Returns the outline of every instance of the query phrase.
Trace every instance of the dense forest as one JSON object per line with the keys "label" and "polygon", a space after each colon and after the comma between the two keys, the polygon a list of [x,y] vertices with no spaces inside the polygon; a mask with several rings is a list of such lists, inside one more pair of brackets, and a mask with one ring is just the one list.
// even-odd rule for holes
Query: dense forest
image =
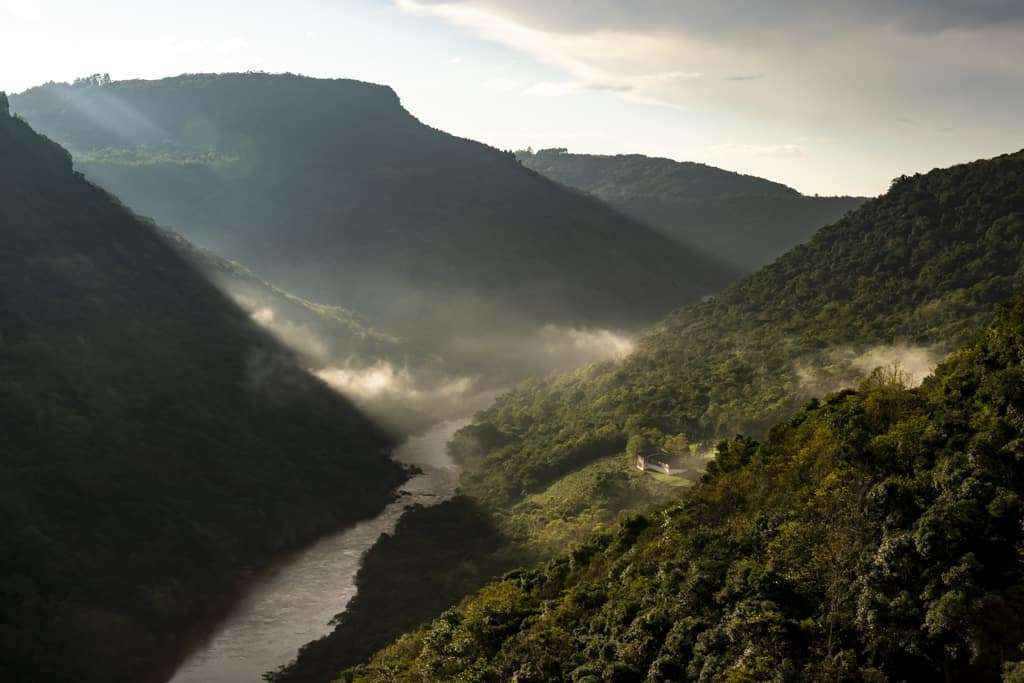
{"label": "dense forest", "polygon": [[[513,382],[628,347],[626,356],[519,384],[483,410],[447,446],[462,471],[458,496],[435,507],[413,509],[364,556],[356,595],[326,635],[266,679],[281,683],[340,681],[998,680],[1024,680],[1024,509],[1020,502],[1024,432],[1024,151],[898,179],[880,198],[807,197],[780,183],[697,164],[645,157],[573,155],[562,149],[510,153],[443,133],[414,119],[390,88],[353,81],[248,73],[115,82],[103,77],[48,84],[0,102],[0,514],[0,679],[92,682],[161,680],[267,561],[381,509],[406,474],[386,457],[398,436],[465,412]],[[636,469],[635,455],[653,450],[708,464],[677,478]]]}
{"label": "dense forest", "polygon": [[996,307],[1021,285],[1024,259],[1024,153],[1017,153],[896,180],[888,193],[820,231],[808,242],[709,300],[685,306],[661,322],[624,361],[601,364],[549,379],[531,381],[503,396],[456,436],[452,451],[469,469],[462,482],[465,491],[497,508],[513,504],[585,464],[622,451],[629,436],[643,433],[655,439],[683,438],[695,444],[738,433],[759,434],[798,407],[807,398],[850,383],[872,367],[894,359],[928,365],[981,329]]}
{"label": "dense forest", "polygon": [[694,246],[745,271],[755,270],[807,239],[821,226],[833,222],[862,203],[864,198],[805,196],[782,184],[693,162],[681,162],[636,154],[608,156],[569,153],[564,149],[543,149],[536,152],[518,151],[516,156],[524,165],[552,179],[595,196],[682,244]]}
{"label": "dense forest", "polygon": [[365,555],[357,577],[358,591],[343,613],[337,616],[332,633],[305,645],[297,659],[263,677],[273,683],[322,683],[330,679],[342,668],[359,664],[397,637],[428,622],[467,595],[509,570],[539,560],[540,556],[528,556],[501,532],[486,509],[469,497],[457,496],[436,506],[410,510],[402,517],[393,533],[384,535]]}
{"label": "dense forest", "polygon": [[[709,301],[682,308],[660,324],[625,361],[597,365],[570,374],[524,384],[482,412],[448,447],[465,466],[461,489],[477,501],[521,559],[552,554],[614,524],[617,512],[642,509],[681,496],[687,481],[674,477],[675,489],[632,469],[626,442],[639,439],[669,448],[706,452],[717,439],[743,432],[759,435],[814,396],[856,384],[875,367],[902,363],[909,380],[916,383],[947,351],[967,341],[983,327],[997,305],[1020,286],[1024,251],[1024,154],[1019,153],[895,181],[889,193],[820,232],[814,239]],[[341,629],[319,643],[276,680],[292,683],[318,680],[313,676],[352,662],[352,651],[340,638]],[[371,630],[376,622],[345,614],[340,624]],[[376,592],[387,580],[368,575],[363,582]],[[393,543],[415,548],[416,541],[398,534]],[[392,609],[402,606],[401,590],[391,591]],[[494,559],[494,554],[474,557],[482,565]],[[462,593],[454,589],[448,595],[454,602]]]}
{"label": "dense forest", "polygon": [[617,531],[588,541],[541,567],[512,572],[417,632],[405,636],[363,665],[342,673],[338,681],[575,681],[580,682],[830,680],[837,681],[1018,680],[1024,669],[1024,565],[1024,468],[1024,297],[1018,296],[973,343],[955,353],[916,389],[898,368],[879,369],[857,387],[814,400],[769,430],[762,441],[741,436],[722,442],[702,481],[679,502],[623,520]]}
{"label": "dense forest", "polygon": [[540,323],[625,327],[650,323],[685,301],[695,300],[735,279],[735,269],[669,239],[596,200],[566,188],[518,164],[514,155],[425,126],[404,109],[391,88],[354,81],[253,73],[183,76],[159,80],[45,85],[12,97],[12,107],[34,126],[73,151],[78,168],[134,208],[179,231],[195,243],[240,262],[286,290],[313,301],[349,307],[371,316],[377,325],[401,335],[442,336],[475,335]]}
{"label": "dense forest", "polygon": [[508,510],[497,512],[485,502],[464,495],[433,508],[411,511],[402,518],[393,534],[386,535],[368,551],[358,577],[358,593],[342,614],[337,615],[333,632],[305,646],[295,661],[266,676],[275,683],[320,683],[333,677],[339,669],[361,663],[392,640],[430,620],[478,588],[512,568],[530,565],[548,558],[585,538],[614,526],[621,511],[643,509],[675,499],[691,480],[637,471],[627,455],[597,461],[570,474]]}
{"label": "dense forest", "polygon": [[220,614],[252,569],[339,526],[374,514],[390,500],[404,473],[386,457],[393,440],[346,401],[303,371],[296,357],[214,287],[165,235],[73,171],[70,154],[0,108],[0,459],[0,658],[3,681],[157,681],[197,634],[196,626]]}

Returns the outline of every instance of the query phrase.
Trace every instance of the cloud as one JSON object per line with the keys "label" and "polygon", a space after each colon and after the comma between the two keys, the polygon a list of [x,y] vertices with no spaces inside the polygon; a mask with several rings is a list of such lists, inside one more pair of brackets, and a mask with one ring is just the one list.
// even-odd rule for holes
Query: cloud
{"label": "cloud", "polygon": [[677,80],[696,80],[702,78],[703,74],[698,71],[689,72],[677,71],[672,71],[668,72],[647,74],[635,77],[636,81],[649,83],[654,82],[665,82]]}
{"label": "cloud", "polygon": [[589,0],[583,10],[579,3],[544,0],[407,0],[399,5],[438,10],[447,7],[473,8],[500,14],[529,27],[567,33],[585,33],[610,29],[632,31],[685,31],[697,34],[742,35],[767,29],[778,30],[790,27],[830,26],[839,31],[855,27],[894,27],[910,33],[931,33],[1024,23],[1024,6],[1017,0],[862,0],[858,2],[839,0],[779,0],[769,3],[758,0],[721,0],[712,4],[701,0],[634,0],[626,4],[620,0]]}
{"label": "cloud", "polygon": [[380,360],[366,367],[343,367],[331,366],[316,370],[314,374],[343,393],[357,399],[375,399],[387,394],[412,400],[449,400],[464,397],[472,387],[472,380],[467,377],[450,378],[428,388],[419,386],[412,373],[406,368],[397,368],[388,361]]}
{"label": "cloud", "polygon": [[874,347],[853,358],[851,364],[866,374],[878,368],[898,368],[907,378],[910,386],[918,386],[926,377],[932,373],[945,354],[935,347],[882,345]]}
{"label": "cloud", "polygon": [[482,86],[488,89],[502,91],[510,91],[520,89],[523,85],[521,82],[513,79],[508,79],[499,78],[495,79],[491,79],[483,82]]}
{"label": "cloud", "polygon": [[270,306],[264,306],[252,311],[251,316],[254,321],[270,331],[281,341],[304,357],[314,361],[321,361],[328,356],[328,348],[326,342],[309,327],[280,318]]}
{"label": "cloud", "polygon": [[713,146],[712,150],[719,154],[744,156],[765,157],[780,159],[798,159],[810,157],[807,147],[797,144],[779,144],[763,145],[741,144],[726,144]]}
{"label": "cloud", "polygon": [[803,360],[794,364],[794,369],[800,389],[809,396],[821,396],[848,387],[854,387],[876,369],[897,369],[909,386],[918,386],[947,355],[941,347],[908,345],[879,345],[863,350],[857,350],[851,347],[838,347],[830,349],[816,357]]}
{"label": "cloud", "polygon": [[[961,144],[992,151],[995,138],[1012,147],[1024,96],[1024,3],[1017,0],[920,0],[845,2],[730,0],[715,3],[663,0],[560,2],[545,0],[394,0],[402,10],[434,17],[520,52],[559,71],[563,76],[529,86],[527,95],[559,96],[597,89],[634,102],[670,106],[737,129],[755,124],[776,131],[815,130],[827,139],[874,140],[887,136],[893,146],[910,144],[893,120],[892,103],[900,103],[901,115],[920,120],[941,111],[944,124],[973,135]],[[804,152],[791,147],[748,151],[767,158],[797,158]],[[918,153],[934,155],[934,145],[922,139]],[[934,126],[920,129],[919,135],[938,134]]]}
{"label": "cloud", "polygon": [[595,35],[556,36],[545,30],[532,28],[502,14],[501,7],[484,3],[460,2],[425,2],[421,0],[395,0],[397,6],[408,12],[435,16],[458,26],[478,32],[487,38],[524,52],[565,71],[572,77],[563,81],[537,83],[526,88],[525,95],[559,96],[582,90],[628,93],[650,84],[698,79],[701,75],[698,71],[677,69],[610,69],[591,57],[599,52],[604,59],[630,61],[652,48],[656,42],[644,37],[613,33]]}
{"label": "cloud", "polygon": [[633,351],[635,341],[630,337],[607,329],[579,328],[565,328],[550,324],[542,327],[538,335],[538,347],[551,358],[549,362],[553,366],[574,367],[612,358],[621,358]]}
{"label": "cloud", "polygon": [[11,15],[18,19],[29,22],[37,22],[43,19],[43,12],[42,3],[38,0],[8,0],[3,6],[7,11]]}
{"label": "cloud", "polygon": [[222,52],[236,52],[243,49],[247,46],[246,40],[236,36],[227,38],[219,44],[218,49]]}
{"label": "cloud", "polygon": [[523,91],[523,94],[532,96],[553,97],[563,96],[577,91],[581,89],[581,84],[570,81],[564,82],[542,82],[531,85]]}

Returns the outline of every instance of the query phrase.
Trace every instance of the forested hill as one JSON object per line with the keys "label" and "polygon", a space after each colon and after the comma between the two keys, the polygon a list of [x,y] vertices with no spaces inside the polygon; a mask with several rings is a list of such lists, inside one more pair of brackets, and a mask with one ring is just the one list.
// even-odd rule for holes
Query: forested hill
{"label": "forested hill", "polygon": [[514,155],[425,126],[404,109],[391,88],[354,81],[252,73],[183,76],[155,81],[93,82],[44,85],[11,98],[13,109],[74,153],[77,167],[140,211],[178,230],[197,244],[239,261],[285,289],[315,301],[352,306],[399,333],[489,330],[523,321],[617,327],[649,323],[685,301],[695,300],[735,279],[735,270],[693,249],[678,244],[596,200],[570,190],[520,166]]}
{"label": "forested hill", "polygon": [[615,533],[592,539],[541,568],[514,572],[338,679],[350,683],[399,683],[436,680],[621,682],[662,681],[1019,681],[1024,674],[1024,392],[1024,298],[1018,297],[973,344],[956,353],[917,389],[906,389],[898,373],[878,371],[859,386],[811,403],[772,429],[761,444],[743,436],[721,444],[704,478],[680,502],[625,520]]}
{"label": "forested hill", "polygon": [[526,166],[565,185],[590,193],[651,226],[682,244],[696,246],[746,271],[755,270],[811,236],[821,226],[835,221],[865,201],[857,197],[809,197],[783,184],[702,164],[634,154],[614,155],[569,154],[566,149],[547,149],[535,152],[517,151],[517,158]]}
{"label": "forested hill", "polygon": [[0,520],[0,677],[5,681],[156,681],[200,627],[222,608],[247,570],[340,525],[376,513],[390,498],[403,473],[386,458],[391,440],[346,402],[300,369],[292,356],[208,282],[154,228],[73,171],[69,153],[0,110]]}
{"label": "forested hill", "polygon": [[758,434],[799,406],[804,399],[850,383],[872,367],[895,361],[925,367],[982,328],[998,302],[1005,300],[1024,281],[1024,152],[1017,153],[896,180],[888,193],[817,233],[813,239],[708,301],[685,306],[660,323],[625,361],[599,365],[550,380],[530,382],[503,396],[456,437],[452,450],[468,467],[462,486],[481,500],[502,507],[595,459],[621,451],[629,436],[644,434],[656,440],[680,434],[694,443],[744,432]]}

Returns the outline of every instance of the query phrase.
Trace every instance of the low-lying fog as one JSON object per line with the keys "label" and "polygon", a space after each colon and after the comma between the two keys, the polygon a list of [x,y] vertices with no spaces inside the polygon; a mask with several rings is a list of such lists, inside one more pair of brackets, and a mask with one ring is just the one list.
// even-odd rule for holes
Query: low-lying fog
{"label": "low-lying fog", "polygon": [[939,346],[898,345],[877,345],[864,350],[858,350],[851,347],[841,347],[830,349],[818,358],[796,364],[794,369],[801,387],[809,396],[822,396],[856,384],[877,368],[894,369],[899,372],[904,382],[910,386],[918,386],[945,357],[946,352]]}
{"label": "low-lying fog", "polygon": [[[309,371],[346,396],[378,422],[402,434],[417,433],[441,421],[464,418],[488,406],[499,393],[530,377],[540,377],[628,354],[634,347],[634,336],[611,329],[520,324],[487,332],[453,332],[449,337],[434,337],[428,341],[399,339],[343,319],[318,317],[284,297],[276,301],[227,288],[232,297],[250,313],[252,319],[297,353]],[[877,367],[897,368],[908,385],[917,386],[946,355],[942,348],[910,345],[880,345],[868,348],[835,347],[793,366],[801,391],[809,396],[821,396],[858,383]]]}
{"label": "low-lying fog", "polygon": [[297,353],[312,373],[350,399],[378,421],[403,433],[414,433],[438,421],[466,417],[490,404],[497,394],[524,379],[559,372],[628,354],[633,349],[633,337],[623,332],[548,324],[525,330],[502,330],[493,334],[455,336],[444,340],[441,348],[416,348],[416,342],[382,345],[377,352],[357,348],[358,344],[339,342],[337,331],[329,337],[309,324],[294,321],[271,305],[235,293],[232,297],[250,313],[252,319]]}

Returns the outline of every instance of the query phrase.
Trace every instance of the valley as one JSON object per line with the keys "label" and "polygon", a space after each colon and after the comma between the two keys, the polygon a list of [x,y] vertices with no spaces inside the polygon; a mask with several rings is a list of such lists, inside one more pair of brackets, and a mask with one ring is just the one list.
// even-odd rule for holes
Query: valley
{"label": "valley", "polygon": [[291,661],[301,646],[326,634],[335,615],[344,612],[356,591],[355,578],[364,555],[383,534],[393,533],[396,524],[410,509],[442,504],[454,494],[458,471],[445,453],[444,445],[462,422],[444,422],[423,435],[407,439],[395,451],[393,460],[420,470],[400,487],[398,498],[375,517],[323,538],[291,557],[285,558],[253,582],[242,599],[205,640],[178,668],[171,679],[172,683],[226,683],[243,680],[259,680],[263,674]]}
{"label": "valley", "polygon": [[1024,152],[1018,117],[1024,102],[1024,14],[1013,3],[761,4],[512,2],[508,0],[353,0],[343,3],[77,5],[70,2],[0,3],[0,641],[0,683],[803,683],[1024,683]]}

